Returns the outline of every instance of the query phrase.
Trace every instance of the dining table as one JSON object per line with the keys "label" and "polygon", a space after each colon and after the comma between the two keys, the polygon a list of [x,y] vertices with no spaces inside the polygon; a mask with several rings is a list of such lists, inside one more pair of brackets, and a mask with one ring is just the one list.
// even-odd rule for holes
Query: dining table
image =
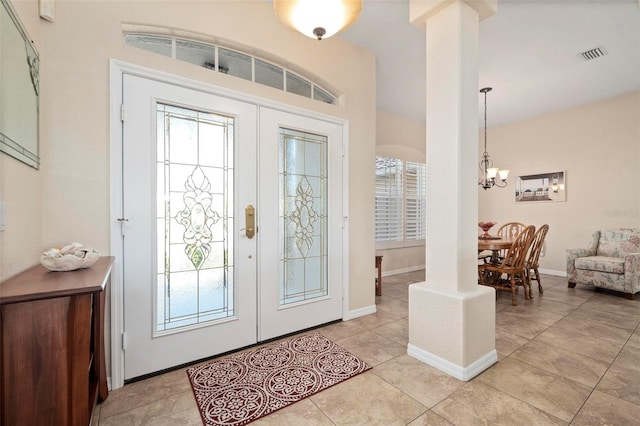
{"label": "dining table", "polygon": [[491,263],[498,263],[499,259],[499,251],[510,248],[516,238],[509,236],[505,237],[495,236],[491,236],[488,238],[478,237],[478,253],[485,251],[492,251],[491,259]]}

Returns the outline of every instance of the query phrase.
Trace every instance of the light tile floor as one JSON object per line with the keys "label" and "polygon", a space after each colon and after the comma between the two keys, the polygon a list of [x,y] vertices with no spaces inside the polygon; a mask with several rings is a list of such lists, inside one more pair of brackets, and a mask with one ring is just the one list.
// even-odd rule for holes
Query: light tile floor
{"label": "light tile floor", "polygon": [[[525,301],[520,291],[517,306],[511,306],[509,293],[500,292],[496,305],[496,346],[499,362],[469,382],[462,382],[406,355],[408,339],[408,284],[424,281],[424,270],[384,278],[383,296],[376,297],[377,313],[346,322],[337,323],[318,329],[321,333],[371,364],[373,369],[256,421],[255,425],[532,425],[639,425],[640,419],[640,298],[630,301],[618,295],[579,285],[573,289],[567,288],[565,277],[543,276],[544,295],[540,296],[534,284],[533,300]],[[123,425],[202,425],[184,368],[126,386],[113,392],[97,411],[100,426]]]}

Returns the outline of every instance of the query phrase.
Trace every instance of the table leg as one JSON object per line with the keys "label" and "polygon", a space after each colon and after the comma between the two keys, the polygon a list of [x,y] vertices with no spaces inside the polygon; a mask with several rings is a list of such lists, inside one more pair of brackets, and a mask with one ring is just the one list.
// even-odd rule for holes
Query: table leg
{"label": "table leg", "polygon": [[382,280],[382,256],[375,255],[375,265],[378,274],[375,288],[375,292],[376,296],[381,296]]}

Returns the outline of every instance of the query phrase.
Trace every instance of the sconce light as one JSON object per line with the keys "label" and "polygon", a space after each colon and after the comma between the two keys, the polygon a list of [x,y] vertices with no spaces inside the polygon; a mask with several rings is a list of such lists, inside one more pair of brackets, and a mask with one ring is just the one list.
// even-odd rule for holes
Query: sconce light
{"label": "sconce light", "polygon": [[279,19],[283,21],[286,25],[298,31],[307,37],[320,39],[327,38],[345,29],[356,21],[362,8],[363,0],[273,0],[273,4],[274,10]]}
{"label": "sconce light", "polygon": [[554,193],[558,193],[559,188],[558,181],[558,174],[554,175],[552,183],[552,190]]}

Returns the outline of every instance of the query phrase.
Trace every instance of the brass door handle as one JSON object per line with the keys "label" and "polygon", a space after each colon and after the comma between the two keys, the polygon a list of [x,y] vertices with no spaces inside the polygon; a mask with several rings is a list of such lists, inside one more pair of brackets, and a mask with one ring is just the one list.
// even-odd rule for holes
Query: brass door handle
{"label": "brass door handle", "polygon": [[247,238],[252,239],[255,235],[255,209],[250,203],[245,209],[245,227],[240,230],[244,230]]}

